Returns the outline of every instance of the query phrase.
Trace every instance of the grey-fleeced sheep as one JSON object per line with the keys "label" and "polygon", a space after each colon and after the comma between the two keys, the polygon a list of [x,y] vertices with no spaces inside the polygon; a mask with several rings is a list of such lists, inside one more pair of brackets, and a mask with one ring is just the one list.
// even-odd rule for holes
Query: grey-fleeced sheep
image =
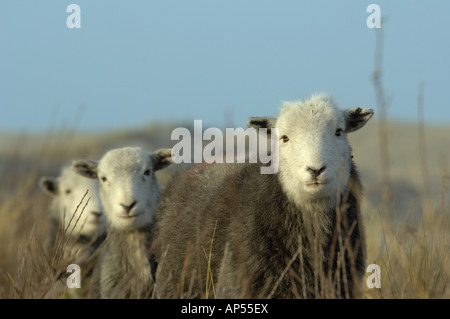
{"label": "grey-fleeced sheep", "polygon": [[[90,272],[95,262],[94,252],[99,246],[104,238],[105,220],[98,191],[98,182],[81,176],[73,172],[69,166],[65,166],[58,177],[43,176],[39,182],[40,189],[52,198],[50,207],[49,224],[45,245],[47,256],[52,265],[57,268],[59,263],[64,269],[70,264],[78,264],[82,270],[83,286],[87,283],[84,279]],[[66,283],[62,282],[50,295],[54,297],[62,297]],[[70,297],[82,297],[86,290],[82,289],[71,289]]]}
{"label": "grey-fleeced sheep", "polygon": [[100,161],[81,160],[75,161],[72,166],[73,170],[86,177],[100,179],[100,195],[107,219],[107,238],[104,248],[101,252],[95,269],[94,276],[97,284],[93,288],[93,297],[110,298],[145,298],[150,296],[154,285],[154,279],[152,273],[152,260],[150,250],[152,239],[152,227],[154,223],[158,198],[160,191],[160,186],[154,172],[165,167],[172,163],[170,149],[161,149],[152,154],[147,153],[140,148],[132,147],[125,147],[107,152]]}
{"label": "grey-fleeced sheep", "polygon": [[303,102],[285,102],[277,118],[249,118],[249,127],[270,129],[279,139],[279,171],[275,174],[260,174],[260,164],[201,164],[172,179],[161,194],[155,230],[158,247],[156,251],[158,266],[156,282],[157,295],[163,298],[196,297],[252,298],[337,297],[351,298],[355,295],[365,270],[365,250],[364,233],[360,215],[361,185],[346,134],[360,129],[374,115],[371,109],[352,108],[341,112],[327,95],[317,95]]}

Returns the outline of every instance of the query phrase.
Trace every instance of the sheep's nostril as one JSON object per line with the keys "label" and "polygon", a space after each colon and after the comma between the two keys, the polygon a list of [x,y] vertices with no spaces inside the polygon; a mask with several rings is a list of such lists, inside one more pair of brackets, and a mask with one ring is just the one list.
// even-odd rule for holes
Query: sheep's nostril
{"label": "sheep's nostril", "polygon": [[323,166],[323,167],[319,169],[317,176],[319,176],[324,170],[325,172],[326,167],[327,166]]}

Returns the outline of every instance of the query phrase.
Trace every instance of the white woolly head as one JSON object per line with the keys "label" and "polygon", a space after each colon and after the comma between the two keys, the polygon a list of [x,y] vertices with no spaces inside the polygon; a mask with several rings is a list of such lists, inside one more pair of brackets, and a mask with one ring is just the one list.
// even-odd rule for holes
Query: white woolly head
{"label": "white woolly head", "polygon": [[137,147],[125,147],[107,152],[99,162],[86,160],[75,161],[72,167],[77,173],[87,177],[99,179],[100,183],[100,195],[102,203],[105,209],[108,224],[115,229],[127,230],[136,229],[149,225],[154,221],[157,203],[160,191],[160,186],[154,172],[171,164],[171,149],[166,149],[158,150],[154,154],[150,154]]}
{"label": "white woolly head", "polygon": [[[339,110],[328,95],[316,95],[305,101],[287,102],[283,103],[282,108],[277,119],[266,118],[266,122],[257,117],[257,127],[277,128],[279,136],[279,174],[281,183],[288,197],[300,206],[310,206],[314,203],[325,202],[334,205],[338,194],[345,192],[351,169],[351,149],[346,134],[362,127],[373,116],[373,111],[369,109],[354,108],[343,111]],[[252,118],[248,124],[252,127]]]}
{"label": "white woolly head", "polygon": [[59,177],[42,177],[39,184],[44,193],[54,198],[52,204],[53,216],[60,220],[62,225],[67,231],[67,235],[77,236],[80,235],[90,237],[101,234],[105,228],[105,219],[99,195],[98,181],[86,178],[79,175],[74,172],[68,167],[64,167]]}

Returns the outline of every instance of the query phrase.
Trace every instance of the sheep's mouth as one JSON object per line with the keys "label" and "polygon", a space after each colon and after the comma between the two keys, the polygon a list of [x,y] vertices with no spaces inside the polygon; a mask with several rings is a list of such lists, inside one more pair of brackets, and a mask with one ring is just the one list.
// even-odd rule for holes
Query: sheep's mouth
{"label": "sheep's mouth", "polygon": [[117,215],[117,217],[127,219],[131,219],[139,216],[143,214],[144,213],[134,213],[136,214],[128,215]]}
{"label": "sheep's mouth", "polygon": [[306,183],[307,186],[312,185],[322,185],[327,184],[327,182],[321,181],[315,180],[317,181],[313,181]]}
{"label": "sheep's mouth", "polygon": [[325,185],[328,184],[327,182],[315,181],[307,183],[306,182],[306,186],[309,188],[317,188]]}

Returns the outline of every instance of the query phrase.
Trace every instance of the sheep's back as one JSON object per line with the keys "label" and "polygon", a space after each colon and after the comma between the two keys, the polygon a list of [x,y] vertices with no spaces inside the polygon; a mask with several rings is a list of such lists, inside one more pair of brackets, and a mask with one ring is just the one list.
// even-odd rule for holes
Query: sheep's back
{"label": "sheep's back", "polygon": [[[251,164],[201,164],[172,179],[160,196],[156,227],[156,235],[159,248],[157,252],[159,266],[161,291],[169,297],[179,297],[182,284],[187,292],[190,285],[201,288],[206,282],[208,264],[214,275],[213,280],[217,280],[225,248],[228,242],[228,250],[233,252],[233,258],[249,260],[244,257],[254,250],[253,244],[261,242],[258,238],[258,231],[249,231],[256,228],[255,219],[263,218],[268,214],[261,214],[261,210],[268,208],[265,203],[278,206],[270,196],[260,196],[267,191],[273,193],[273,176],[259,174],[259,165]],[[200,279],[191,279],[200,273]],[[233,269],[234,262],[225,272]],[[206,293],[206,289],[200,289],[201,294]]]}

